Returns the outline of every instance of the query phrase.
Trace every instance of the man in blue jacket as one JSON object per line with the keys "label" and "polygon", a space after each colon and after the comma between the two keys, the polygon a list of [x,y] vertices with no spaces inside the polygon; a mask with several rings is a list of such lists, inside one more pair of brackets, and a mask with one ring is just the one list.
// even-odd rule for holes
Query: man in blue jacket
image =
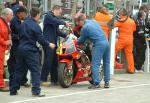
{"label": "man in blue jacket", "polygon": [[[45,16],[44,21],[44,25],[43,34],[45,38],[46,39],[50,42],[55,44],[56,46],[57,44],[57,40],[58,36],[66,37],[66,34],[62,32],[59,31],[59,25],[64,25],[69,26],[69,24],[64,22],[64,21],[59,18],[59,15],[60,17],[62,13],[62,9],[61,6],[55,5],[52,10],[53,11],[48,11],[46,15]],[[47,83],[47,78],[50,72],[51,78],[51,83],[55,85],[56,83],[57,85],[57,63],[58,63],[57,59],[56,50],[58,48],[53,49],[46,47],[44,47],[44,62],[41,74],[41,77],[42,85],[46,85],[44,84]]]}
{"label": "man in blue jacket", "polygon": [[19,0],[13,0],[13,3],[11,5],[11,9],[12,9],[14,14],[16,14],[18,7],[23,6],[23,2]]}
{"label": "man in blue jacket", "polygon": [[80,36],[77,41],[78,44],[80,44],[84,43],[86,39],[92,40],[90,41],[93,43],[92,54],[92,65],[91,63],[92,67],[92,75],[93,83],[90,87],[89,85],[89,89],[93,89],[101,87],[100,86],[99,69],[101,62],[102,58],[103,59],[104,71],[104,82],[105,80],[104,88],[109,88],[110,74],[110,50],[108,41],[106,37],[105,38],[105,34],[102,30],[97,22],[93,20],[86,20],[86,16],[84,14],[80,14],[77,18],[76,20],[77,20],[78,25],[82,26],[81,33],[80,31]]}
{"label": "man in blue jacket", "polygon": [[20,44],[18,48],[17,63],[17,67],[15,68],[15,72],[13,77],[12,84],[10,87],[10,95],[17,95],[17,90],[21,89],[20,88],[20,83],[25,70],[24,67],[25,64],[31,72],[32,82],[32,95],[37,97],[41,97],[45,95],[41,95],[40,80],[40,68],[39,53],[39,49],[37,46],[37,42],[38,42],[43,46],[51,48],[55,48],[55,45],[44,39],[43,34],[42,36],[42,31],[39,25],[38,26],[38,22],[40,19],[40,10],[37,8],[32,8],[30,12],[31,18],[28,19],[23,22],[21,26],[20,37]]}
{"label": "man in blue jacket", "polygon": [[[9,85],[11,85],[12,80],[16,65],[17,49],[19,45],[19,34],[21,27],[22,22],[23,22],[27,15],[27,11],[26,8],[25,8],[21,6],[19,7],[18,7],[15,15],[11,21],[10,26],[12,33],[11,32],[12,42],[13,44],[10,51],[10,56],[8,62],[8,64],[9,76],[10,74],[9,79]],[[22,79],[21,85],[25,85],[23,86],[27,87],[29,86],[26,82],[29,80],[26,78],[27,72],[28,70],[26,66],[24,66],[26,70]]]}

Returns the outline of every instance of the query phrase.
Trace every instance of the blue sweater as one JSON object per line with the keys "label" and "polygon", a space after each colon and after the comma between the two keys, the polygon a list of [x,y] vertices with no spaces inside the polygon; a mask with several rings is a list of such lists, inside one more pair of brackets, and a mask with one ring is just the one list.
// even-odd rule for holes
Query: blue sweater
{"label": "blue sweater", "polygon": [[21,27],[21,22],[17,16],[14,16],[12,20],[11,21],[10,26],[12,33],[11,34],[13,42],[13,43],[17,43],[18,45],[19,41],[19,34]]}
{"label": "blue sweater", "polygon": [[50,11],[49,10],[45,16],[44,21],[44,25],[43,34],[45,38],[46,39],[52,43],[57,44],[57,38],[58,36],[65,37],[66,37],[66,34],[62,32],[59,31],[59,25],[63,25],[66,23],[59,18],[55,16],[53,12]]}
{"label": "blue sweater", "polygon": [[20,43],[19,47],[24,49],[25,50],[37,51],[38,50],[37,43],[37,42],[41,44],[43,46],[49,46],[49,42],[45,40],[42,34],[42,31],[40,27],[34,19],[28,19],[24,21],[21,26],[20,37]]}
{"label": "blue sweater", "polygon": [[104,33],[100,27],[100,26],[96,21],[92,20],[86,20],[84,25],[81,30],[80,34],[80,38],[79,36],[77,43],[79,44],[84,43],[86,39],[90,39],[93,43],[95,45],[100,45],[98,44],[102,41],[106,41],[107,40]]}

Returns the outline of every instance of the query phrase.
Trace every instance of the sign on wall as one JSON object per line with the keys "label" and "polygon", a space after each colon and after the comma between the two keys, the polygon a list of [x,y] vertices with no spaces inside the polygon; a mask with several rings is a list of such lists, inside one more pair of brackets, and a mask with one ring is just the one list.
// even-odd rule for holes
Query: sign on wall
{"label": "sign on wall", "polygon": [[114,3],[115,5],[114,0],[104,0],[104,4],[107,6],[110,11],[113,11],[115,8]]}

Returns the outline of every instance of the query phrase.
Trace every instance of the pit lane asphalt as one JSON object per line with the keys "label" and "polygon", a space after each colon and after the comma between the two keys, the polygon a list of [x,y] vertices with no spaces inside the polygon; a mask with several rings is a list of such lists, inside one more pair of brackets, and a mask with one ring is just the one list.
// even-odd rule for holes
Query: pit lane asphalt
{"label": "pit lane asphalt", "polygon": [[150,73],[138,73],[134,74],[116,74],[111,77],[111,81],[110,83],[111,87],[108,89],[104,89],[103,86],[103,80],[101,83],[101,87],[103,88],[91,90],[88,89],[89,83],[87,82],[81,82],[70,87],[65,89],[58,86],[42,87],[42,93],[47,95],[46,96],[46,97],[37,98],[39,97],[32,97],[30,88],[21,87],[21,89],[17,92],[20,93],[16,96],[9,96],[9,93],[0,92],[0,103],[150,103]]}

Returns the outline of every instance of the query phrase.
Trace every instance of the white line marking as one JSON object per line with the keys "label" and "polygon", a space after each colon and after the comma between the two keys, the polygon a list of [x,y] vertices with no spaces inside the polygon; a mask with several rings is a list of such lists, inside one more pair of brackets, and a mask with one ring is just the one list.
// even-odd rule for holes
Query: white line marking
{"label": "white line marking", "polygon": [[142,84],[129,86],[125,86],[113,88],[105,89],[94,90],[79,92],[73,93],[61,95],[46,97],[41,97],[33,99],[28,99],[20,101],[10,102],[11,103],[22,103],[26,102],[35,101],[49,99],[57,98],[69,96],[81,94],[92,93],[93,92],[104,91],[108,91],[120,89],[130,88],[144,86],[149,86],[150,84],[150,83],[146,84]]}

